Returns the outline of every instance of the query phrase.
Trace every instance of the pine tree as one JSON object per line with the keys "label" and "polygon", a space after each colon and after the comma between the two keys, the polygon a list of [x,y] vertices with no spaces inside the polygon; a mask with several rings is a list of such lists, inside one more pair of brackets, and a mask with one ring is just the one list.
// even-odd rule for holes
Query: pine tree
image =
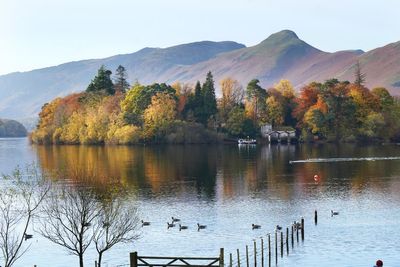
{"label": "pine tree", "polygon": [[129,89],[130,85],[127,81],[127,78],[126,69],[121,65],[120,64],[116,70],[115,79],[114,78],[115,84],[114,86],[115,90],[115,91],[124,92]]}
{"label": "pine tree", "polygon": [[103,91],[107,93],[109,95],[113,95],[115,92],[114,86],[112,82],[111,77],[112,72],[109,70],[105,69],[104,65],[102,65],[99,69],[97,74],[88,86],[86,90],[88,92],[99,92]]}
{"label": "pine tree", "polygon": [[361,68],[360,63],[358,60],[355,66],[356,68],[354,73],[355,77],[355,81],[354,83],[359,86],[361,86],[365,84],[366,78],[366,74],[364,73],[362,73],[362,69]]}
{"label": "pine tree", "polygon": [[201,122],[206,125],[209,119],[217,113],[217,103],[215,94],[215,90],[213,76],[211,72],[209,71],[206,76],[206,80],[202,87],[203,109],[203,113],[201,118]]}

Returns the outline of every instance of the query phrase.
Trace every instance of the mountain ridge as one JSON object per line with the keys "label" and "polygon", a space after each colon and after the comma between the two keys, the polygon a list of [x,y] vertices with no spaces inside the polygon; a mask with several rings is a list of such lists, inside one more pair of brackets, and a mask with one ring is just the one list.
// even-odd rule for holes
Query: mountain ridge
{"label": "mountain ridge", "polygon": [[203,41],[177,45],[165,48],[157,48],[147,47],[132,53],[116,55],[100,59],[88,59],[63,63],[58,65],[25,72],[16,72],[0,76],[0,117],[16,118],[24,118],[39,112],[42,105],[58,96],[63,96],[71,93],[85,90],[87,85],[94,76],[101,64],[114,71],[120,63],[126,68],[130,82],[137,80],[141,83],[146,84],[157,82],[165,82],[170,83],[178,81],[194,84],[198,80],[204,80],[205,74],[211,70],[215,78],[217,89],[219,80],[228,76],[238,80],[244,87],[253,78],[259,79],[263,87],[267,88],[272,86],[282,78],[290,80],[297,89],[312,81],[323,81],[330,78],[336,78],[346,80],[353,80],[354,66],[358,60],[367,76],[367,86],[371,87],[380,86],[385,86],[394,94],[400,94],[400,65],[395,63],[400,61],[400,41],[365,52],[361,50],[348,50],[333,52],[325,52],[311,45],[299,38],[295,32],[288,30],[284,30],[273,34],[256,45],[248,47],[236,42],[230,41],[215,42],[209,41]]}

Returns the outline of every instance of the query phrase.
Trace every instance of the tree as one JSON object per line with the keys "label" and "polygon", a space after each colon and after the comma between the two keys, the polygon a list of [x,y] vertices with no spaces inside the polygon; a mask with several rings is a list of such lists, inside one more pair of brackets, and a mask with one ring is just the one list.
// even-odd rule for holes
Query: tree
{"label": "tree", "polygon": [[162,136],[168,128],[169,125],[175,120],[176,116],[176,100],[170,95],[166,93],[158,93],[152,97],[151,105],[145,110],[144,115],[144,125],[147,138],[148,137],[158,136]]}
{"label": "tree", "polygon": [[268,121],[273,127],[278,125],[282,125],[284,122],[284,107],[274,95],[272,95],[267,98],[266,102],[267,106],[267,119]]}
{"label": "tree", "polygon": [[3,261],[4,267],[11,267],[26,253],[30,246],[24,246],[24,242],[32,235],[27,233],[34,217],[38,215],[39,209],[49,190],[49,185],[46,181],[45,177],[33,166],[28,166],[26,170],[17,169],[10,175],[4,175],[2,185],[0,191],[0,243],[1,257]]}
{"label": "tree", "polygon": [[175,89],[170,86],[163,83],[160,84],[156,83],[148,86],[144,86],[137,83],[129,90],[124,98],[121,103],[122,115],[126,123],[141,126],[143,123],[143,115],[144,111],[150,104],[153,96],[159,93],[165,93],[170,95],[176,98],[176,93]]}
{"label": "tree", "polygon": [[220,84],[222,93],[222,97],[219,102],[219,115],[223,122],[226,122],[229,112],[236,106],[242,104],[244,96],[244,92],[243,88],[238,81],[231,78],[226,78],[222,80],[221,79]]}
{"label": "tree", "polygon": [[355,82],[354,83],[359,86],[361,86],[365,84],[366,78],[366,74],[362,72],[361,66],[359,61],[357,61],[357,63],[355,65],[355,70],[354,74],[355,78]]}
{"label": "tree", "polygon": [[266,99],[267,95],[265,90],[259,85],[259,80],[257,79],[252,79],[248,84],[246,90],[246,102],[245,104],[246,108],[246,112],[252,119],[255,124],[259,124],[259,121],[265,122]]}
{"label": "tree", "polygon": [[239,137],[253,136],[256,132],[254,125],[252,120],[246,117],[246,114],[244,109],[238,106],[236,106],[230,111],[226,124],[226,128],[229,134],[233,136],[241,136]]}
{"label": "tree", "polygon": [[115,78],[114,79],[115,83],[114,85],[115,91],[124,92],[129,89],[130,86],[128,82],[127,83],[127,78],[126,69],[121,65],[120,64],[116,70]]}
{"label": "tree", "polygon": [[39,231],[43,237],[56,244],[63,247],[71,254],[78,256],[79,260],[79,266],[84,267],[84,254],[94,238],[90,228],[100,214],[99,209],[99,204],[95,197],[94,191],[86,190],[82,187],[76,188],[68,188],[65,186],[60,188],[54,188],[49,196],[46,200],[42,210],[44,215],[40,221],[41,227]]}
{"label": "tree", "polygon": [[109,95],[113,95],[115,92],[114,86],[112,82],[111,77],[112,72],[109,70],[105,69],[104,65],[102,65],[99,69],[97,74],[88,86],[86,90],[86,92],[104,92]]}
{"label": "tree", "polygon": [[117,244],[131,242],[139,238],[137,232],[139,225],[139,220],[137,208],[130,203],[126,204],[124,200],[119,197],[115,197],[114,199],[107,200],[102,205],[98,216],[95,221],[93,240],[96,250],[98,253],[98,263],[97,267],[101,267],[103,254]]}
{"label": "tree", "polygon": [[203,107],[203,111],[200,118],[200,122],[204,124],[202,125],[207,125],[209,119],[217,113],[217,105],[215,93],[214,82],[213,77],[211,72],[209,71],[206,76],[206,80],[203,84],[202,89]]}

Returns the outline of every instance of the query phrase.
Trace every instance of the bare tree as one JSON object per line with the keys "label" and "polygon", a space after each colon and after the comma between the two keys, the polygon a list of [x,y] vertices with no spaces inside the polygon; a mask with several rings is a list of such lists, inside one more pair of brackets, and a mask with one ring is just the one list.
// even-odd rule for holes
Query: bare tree
{"label": "bare tree", "polygon": [[79,257],[79,266],[84,267],[84,254],[93,240],[93,235],[89,228],[91,227],[95,220],[99,215],[99,204],[93,191],[82,188],[75,188],[63,186],[55,188],[45,202],[43,206],[43,215],[39,232],[50,241],[63,247],[72,254]]}
{"label": "bare tree", "polygon": [[101,267],[102,259],[104,253],[109,250],[115,245],[119,243],[127,243],[139,239],[137,232],[139,225],[139,220],[137,208],[130,203],[126,204],[121,198],[115,198],[108,201],[100,208],[100,213],[96,220],[94,229],[93,238],[96,249],[98,253],[98,267]]}
{"label": "bare tree", "polygon": [[29,227],[32,223],[33,218],[38,214],[40,206],[49,190],[49,184],[46,180],[45,176],[34,166],[29,166],[23,171],[18,168],[10,175],[3,175],[2,183],[0,193],[0,244],[1,256],[4,263],[4,267],[10,267],[14,265],[17,260],[21,258],[31,245],[24,245],[24,242],[33,236],[27,233]]}

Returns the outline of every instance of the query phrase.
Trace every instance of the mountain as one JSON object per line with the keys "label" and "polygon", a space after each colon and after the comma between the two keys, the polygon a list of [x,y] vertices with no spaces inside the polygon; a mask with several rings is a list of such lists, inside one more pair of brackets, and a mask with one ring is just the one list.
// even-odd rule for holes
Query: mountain
{"label": "mountain", "polygon": [[20,123],[14,120],[0,119],[0,136],[1,138],[6,137],[23,137],[27,136],[27,131],[24,126]]}
{"label": "mountain", "polygon": [[367,86],[371,88],[378,86],[383,86],[396,95],[400,95],[400,42],[394,43],[366,52],[359,50],[350,50],[331,53],[322,51],[301,40],[293,31],[286,30],[273,34],[255,46],[247,47],[235,42],[212,42],[208,41],[185,44],[162,49],[158,48],[145,48],[132,54],[118,55],[109,58],[71,62],[57,66],[20,73],[16,73],[0,76],[0,117],[23,118],[37,114],[43,104],[57,96],[61,96],[74,92],[83,91],[94,76],[98,68],[103,64],[113,71],[120,64],[126,67],[131,82],[137,79],[140,83],[147,84],[158,82],[164,82],[171,83],[177,81],[194,83],[198,80],[202,81],[208,71],[212,71],[216,82],[225,77],[232,77],[240,81],[244,87],[253,78],[259,79],[263,87],[267,88],[272,86],[281,79],[289,79],[297,89],[312,81],[323,81],[330,78],[337,78],[343,80],[354,80],[353,74],[356,62],[360,62],[362,70],[366,75]]}
{"label": "mountain", "polygon": [[96,73],[98,68],[103,64],[109,69],[114,70],[121,64],[127,69],[127,74],[133,82],[136,78],[142,83],[153,83],[163,73],[173,67],[183,65],[192,65],[209,59],[214,57],[220,53],[238,49],[245,47],[244,45],[233,42],[213,42],[205,41],[175,46],[163,49],[155,48],[145,48],[135,53],[123,55],[118,55],[104,59],[88,60],[67,63],[57,66],[40,69],[27,72],[6,74],[0,77],[0,116],[12,118],[27,118],[37,114],[44,103],[48,102],[58,96],[64,96],[73,92],[77,92],[85,90],[87,86]]}

